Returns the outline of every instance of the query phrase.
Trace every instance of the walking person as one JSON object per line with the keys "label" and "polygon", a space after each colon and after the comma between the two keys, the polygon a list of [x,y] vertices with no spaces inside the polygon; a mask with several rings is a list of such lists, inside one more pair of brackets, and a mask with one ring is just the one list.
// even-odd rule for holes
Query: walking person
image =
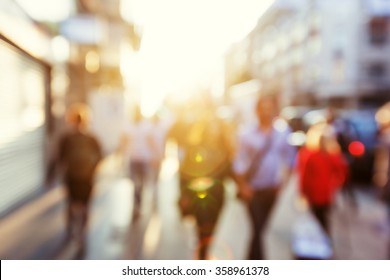
{"label": "walking person", "polygon": [[157,184],[159,175],[161,168],[162,163],[165,157],[165,151],[168,133],[170,129],[171,124],[171,120],[167,118],[161,118],[157,114],[153,116],[151,122],[152,148],[152,174],[153,184],[155,185]]}
{"label": "walking person", "polygon": [[[377,111],[376,115],[376,119],[378,123],[379,131],[379,146],[377,149],[375,157],[375,166],[373,180],[376,185],[380,188],[380,194],[381,198],[385,205],[387,210],[387,227],[390,228],[390,102],[384,105]],[[388,244],[387,258],[390,259],[390,234]]]}
{"label": "walking person", "polygon": [[77,238],[80,242],[80,248],[79,255],[81,256],[85,253],[86,245],[85,237],[89,214],[89,203],[92,195],[95,171],[98,164],[102,157],[102,151],[99,143],[95,136],[88,132],[88,125],[90,117],[90,110],[85,104],[81,103],[71,105],[67,113],[67,120],[70,126],[70,130],[64,133],[60,139],[56,164],[60,165],[62,171],[68,198],[67,209],[67,234],[69,238]]}
{"label": "walking person", "polygon": [[136,221],[140,217],[141,213],[142,194],[145,186],[150,180],[152,168],[152,164],[153,142],[151,130],[152,129],[151,124],[147,119],[142,116],[140,108],[136,107],[133,121],[125,127],[124,133],[122,139],[122,143],[125,147],[125,156],[128,161],[128,166],[130,177],[134,185],[133,221]]}
{"label": "walking person", "polygon": [[308,131],[306,145],[302,147],[298,154],[298,171],[300,192],[307,201],[311,211],[329,237],[331,232],[330,229],[329,217],[335,195],[339,188],[343,186],[348,174],[348,168],[346,160],[343,155],[332,127],[325,123],[320,123],[312,126]]}
{"label": "walking person", "polygon": [[168,132],[170,128],[171,124],[170,120],[166,118],[161,118],[156,114],[152,117],[151,124],[152,150],[151,154],[152,156],[151,163],[151,177],[153,188],[154,196],[153,194],[154,200],[153,207],[157,207],[158,189],[158,182],[161,169],[163,161],[165,158],[165,151],[167,139]]}
{"label": "walking person", "polygon": [[248,259],[265,259],[263,240],[264,231],[270,215],[275,204],[279,191],[282,186],[288,179],[292,169],[295,155],[295,149],[287,143],[287,138],[290,131],[286,123],[282,126],[277,125],[276,118],[278,114],[278,107],[277,96],[268,94],[260,96],[257,102],[255,110],[258,123],[240,136],[238,140],[238,150],[234,161],[233,168],[238,189],[238,196],[245,201],[248,206],[253,232]]}
{"label": "walking person", "polygon": [[[326,123],[330,126],[328,127],[329,133],[333,133],[341,152],[346,162],[349,171],[353,158],[348,149],[349,145],[356,136],[356,132],[351,128],[351,125],[348,125],[346,120],[341,119],[338,115],[336,109],[332,107],[328,107],[326,113]],[[350,179],[351,172],[348,171],[348,175],[345,179],[341,190],[347,200],[354,209],[357,209],[358,206],[354,188],[354,183]]]}
{"label": "walking person", "polygon": [[179,206],[182,216],[194,216],[196,223],[196,228],[198,239],[198,244],[195,253],[195,259],[206,259],[210,258],[209,249],[213,241],[214,231],[224,204],[224,198],[225,194],[224,183],[225,178],[230,175],[231,150],[231,142],[229,136],[226,132],[225,126],[222,120],[218,119],[215,113],[215,107],[207,97],[198,104],[193,104],[197,109],[195,118],[187,123],[180,120],[173,128],[172,136],[176,141],[179,147],[179,181],[180,189]]}

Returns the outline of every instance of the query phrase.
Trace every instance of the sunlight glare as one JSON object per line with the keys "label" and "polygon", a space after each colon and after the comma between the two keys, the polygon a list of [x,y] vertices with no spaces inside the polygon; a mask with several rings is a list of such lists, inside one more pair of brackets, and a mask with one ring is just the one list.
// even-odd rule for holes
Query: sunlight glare
{"label": "sunlight glare", "polygon": [[141,45],[139,53],[140,59],[140,70],[141,95],[146,107],[145,111],[152,112],[168,93],[174,93],[178,96],[193,94],[193,89],[209,87],[216,71],[221,71],[222,56],[231,44],[242,39],[255,25],[258,19],[273,0],[185,0],[122,0],[121,12],[125,19],[132,21],[141,26],[143,31]]}

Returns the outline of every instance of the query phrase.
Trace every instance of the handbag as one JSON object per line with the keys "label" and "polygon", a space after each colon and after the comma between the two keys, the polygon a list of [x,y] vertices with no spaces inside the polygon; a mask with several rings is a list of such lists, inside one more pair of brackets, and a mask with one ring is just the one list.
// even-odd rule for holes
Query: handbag
{"label": "handbag", "polygon": [[322,260],[331,259],[333,255],[333,250],[329,236],[324,232],[319,224],[310,212],[308,203],[304,197],[296,195],[295,206],[297,213],[297,217],[294,222],[292,227],[291,248],[295,259],[301,259]]}

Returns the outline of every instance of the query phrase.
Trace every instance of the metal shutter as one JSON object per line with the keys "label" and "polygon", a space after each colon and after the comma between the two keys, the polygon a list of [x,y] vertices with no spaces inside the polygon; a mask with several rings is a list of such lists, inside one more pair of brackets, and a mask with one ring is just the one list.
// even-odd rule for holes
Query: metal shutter
{"label": "metal shutter", "polygon": [[0,39],[0,215],[24,199],[32,195],[42,187],[44,173],[45,101],[45,80],[48,74],[44,66],[21,51]]}

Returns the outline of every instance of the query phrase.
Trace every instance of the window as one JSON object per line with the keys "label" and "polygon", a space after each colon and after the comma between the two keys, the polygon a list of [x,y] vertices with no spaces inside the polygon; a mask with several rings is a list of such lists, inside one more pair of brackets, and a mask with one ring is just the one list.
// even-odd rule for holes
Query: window
{"label": "window", "polygon": [[386,66],[382,63],[381,63],[377,62],[379,63],[374,63],[369,66],[368,69],[368,74],[370,78],[378,79],[382,79],[386,74]]}
{"label": "window", "polygon": [[388,32],[388,19],[385,17],[373,17],[369,22],[369,37],[371,44],[376,45],[382,45],[386,43],[387,42]]}

